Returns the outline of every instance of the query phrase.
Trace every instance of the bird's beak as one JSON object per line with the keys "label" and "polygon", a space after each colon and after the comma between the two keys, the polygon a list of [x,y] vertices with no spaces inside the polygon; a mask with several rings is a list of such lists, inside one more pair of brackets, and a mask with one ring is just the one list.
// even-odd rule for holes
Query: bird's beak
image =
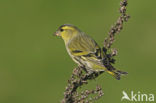
{"label": "bird's beak", "polygon": [[57,31],[52,35],[57,36],[61,36],[59,32]]}

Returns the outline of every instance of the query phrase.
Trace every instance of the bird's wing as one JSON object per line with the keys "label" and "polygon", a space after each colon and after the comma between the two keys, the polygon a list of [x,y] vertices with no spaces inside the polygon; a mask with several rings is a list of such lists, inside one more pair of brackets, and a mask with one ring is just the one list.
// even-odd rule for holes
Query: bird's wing
{"label": "bird's wing", "polygon": [[91,60],[96,60],[94,61],[101,59],[102,59],[101,53],[101,49],[98,45],[92,38],[87,35],[83,34],[79,35],[72,39],[68,44],[68,48],[71,55],[76,56],[80,56],[85,57]]}

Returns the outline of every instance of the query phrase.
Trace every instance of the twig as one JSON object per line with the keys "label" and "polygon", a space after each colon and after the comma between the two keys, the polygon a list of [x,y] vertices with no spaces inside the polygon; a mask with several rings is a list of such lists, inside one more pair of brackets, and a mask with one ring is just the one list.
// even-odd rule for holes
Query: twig
{"label": "twig", "polygon": [[[102,88],[99,86],[97,86],[95,90],[89,90],[81,91],[80,93],[76,90],[79,88],[83,85],[86,84],[88,84],[88,80],[91,80],[96,78],[104,72],[96,72],[88,73],[85,67],[84,66],[82,67],[78,67],[74,69],[72,74],[70,80],[68,80],[68,84],[66,88],[64,93],[64,97],[61,103],[90,103],[100,98],[103,94]],[[115,63],[115,59],[112,58],[117,55],[117,51],[116,49],[112,49],[111,53],[109,55],[107,52],[111,47],[112,43],[114,42],[114,38],[116,34],[120,32],[123,28],[123,23],[128,21],[127,20],[129,19],[129,15],[126,14],[126,12],[127,0],[122,0],[120,4],[120,14],[121,14],[117,21],[116,21],[115,25],[111,27],[111,29],[108,34],[110,35],[105,39],[104,44],[103,51],[106,55],[107,54],[104,60],[103,59],[103,63],[108,69],[111,68],[115,68],[110,64]],[[90,97],[91,94],[96,94],[97,96]]]}
{"label": "twig", "polygon": [[68,84],[64,93],[64,100],[63,98],[62,103],[79,103],[81,101],[83,103],[82,101],[89,101],[91,100],[87,100],[88,95],[93,94],[98,94],[96,93],[100,94],[96,97],[98,98],[91,98],[92,100],[97,99],[103,95],[103,93],[101,89],[101,87],[97,86],[97,89],[92,91],[92,92],[88,90],[84,91],[86,92],[81,92],[81,93],[80,95],[77,91],[77,88],[83,86],[81,85],[86,84],[89,82],[87,81],[93,79],[97,77],[104,72],[94,72],[89,74],[89,73],[83,71],[86,71],[84,67],[78,67],[74,69],[72,74],[70,80],[68,80]]}
{"label": "twig", "polygon": [[131,17],[130,16],[126,14],[126,7],[128,3],[127,4],[127,0],[124,0],[120,2],[120,6],[121,6],[119,10],[119,11],[121,15],[120,16],[116,22],[114,26],[112,26],[108,34],[110,36],[106,38],[104,42],[104,47],[107,49],[111,48],[112,45],[115,39],[114,40],[115,35],[119,33],[123,28],[123,23],[129,21],[127,20]]}

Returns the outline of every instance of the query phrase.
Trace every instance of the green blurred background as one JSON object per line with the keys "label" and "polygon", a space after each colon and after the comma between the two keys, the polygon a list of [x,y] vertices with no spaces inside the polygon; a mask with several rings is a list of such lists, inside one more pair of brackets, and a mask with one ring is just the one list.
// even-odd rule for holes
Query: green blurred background
{"label": "green blurred background", "polygon": [[[105,38],[112,24],[115,22],[119,15],[118,10],[120,0],[0,0],[0,103],[59,103],[62,98],[65,87],[73,69],[76,65],[71,59],[66,52],[63,40],[52,35],[60,25],[67,23],[73,24],[79,27],[83,31],[90,35],[102,46]],[[90,81],[90,84],[83,87],[91,89],[94,88],[99,83],[102,87],[105,95],[96,103],[121,103],[122,91],[124,90],[128,93],[133,90],[136,94],[139,90],[142,93],[152,93],[156,95],[156,83],[155,79],[156,75],[156,36],[156,18],[155,5],[156,1],[141,0],[129,0],[128,11],[132,18],[124,25],[124,30],[116,37],[116,41],[113,47],[117,48],[119,53],[117,57],[116,67],[129,73],[129,75],[124,77],[119,81],[116,80],[106,73],[102,75],[95,81]],[[127,101],[123,101],[123,103],[127,103]]]}

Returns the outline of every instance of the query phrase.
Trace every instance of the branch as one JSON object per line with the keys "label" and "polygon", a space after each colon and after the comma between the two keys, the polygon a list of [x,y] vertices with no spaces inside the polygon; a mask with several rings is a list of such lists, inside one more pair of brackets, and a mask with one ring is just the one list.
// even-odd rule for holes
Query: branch
{"label": "branch", "polygon": [[127,4],[127,0],[124,0],[120,2],[120,6],[119,13],[120,11],[120,16],[116,22],[114,26],[112,26],[108,34],[110,36],[106,38],[104,42],[104,47],[107,49],[111,48],[112,45],[115,39],[114,40],[115,35],[119,33],[123,28],[123,23],[129,21],[127,20],[131,17],[130,16],[126,14],[126,7],[128,3]]}
{"label": "branch", "polygon": [[[96,78],[104,72],[94,72],[90,73],[86,70],[85,66],[80,67],[80,66],[74,69],[70,79],[68,81],[68,85],[67,85],[64,93],[64,97],[61,103],[89,103],[94,101],[100,98],[103,94],[102,88],[100,86],[96,86],[96,89],[94,90],[87,90],[79,92],[78,91],[77,89],[81,87],[82,85],[87,84],[89,80],[92,80]],[[111,53],[109,55],[107,52],[111,47],[115,39],[114,40],[115,35],[119,33],[123,28],[123,23],[128,21],[128,20],[130,16],[126,14],[126,12],[127,0],[122,0],[120,4],[120,16],[116,22],[114,26],[112,26],[108,34],[109,36],[105,39],[104,43],[103,52],[108,55],[103,59],[103,63],[105,67],[109,69],[110,68],[115,68],[110,64],[115,63],[115,59],[112,58],[117,55],[117,51],[116,49],[112,49]],[[93,97],[93,94],[96,94],[96,96],[94,95]]]}
{"label": "branch", "polygon": [[[96,78],[101,74],[104,72],[97,72],[89,73],[85,70],[87,69],[83,67],[78,67],[74,69],[72,74],[70,80],[68,80],[68,84],[64,93],[64,100],[63,98],[62,103],[76,103],[83,102],[81,103],[85,102],[86,103],[92,100],[92,101],[97,99],[101,97],[103,94],[101,87],[97,86],[95,90],[87,90],[83,91],[79,94],[77,91],[77,88],[82,86],[83,85],[88,83],[88,80],[91,80]],[[87,99],[90,94],[97,94],[99,95],[93,98],[89,98],[89,100],[87,100]]]}

